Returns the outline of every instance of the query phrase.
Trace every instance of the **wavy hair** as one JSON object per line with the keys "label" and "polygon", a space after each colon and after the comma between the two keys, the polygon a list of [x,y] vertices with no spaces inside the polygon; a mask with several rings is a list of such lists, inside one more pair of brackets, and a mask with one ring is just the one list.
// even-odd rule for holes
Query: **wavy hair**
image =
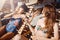
{"label": "wavy hair", "polygon": [[43,7],[43,13],[44,11],[43,15],[44,14],[46,18],[45,21],[45,28],[48,29],[48,32],[51,33],[53,29],[54,24],[56,20],[56,10],[54,6],[50,5],[45,5],[44,9]]}

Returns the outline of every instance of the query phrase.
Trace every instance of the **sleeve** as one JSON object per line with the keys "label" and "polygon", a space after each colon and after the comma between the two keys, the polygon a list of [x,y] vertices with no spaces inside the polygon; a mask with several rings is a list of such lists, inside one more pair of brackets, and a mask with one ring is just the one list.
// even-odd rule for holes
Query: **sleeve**
{"label": "sleeve", "polygon": [[12,25],[9,25],[6,29],[7,32],[15,32],[16,30],[16,26]]}
{"label": "sleeve", "polygon": [[11,28],[10,32],[15,32],[16,31],[16,27],[15,26]]}

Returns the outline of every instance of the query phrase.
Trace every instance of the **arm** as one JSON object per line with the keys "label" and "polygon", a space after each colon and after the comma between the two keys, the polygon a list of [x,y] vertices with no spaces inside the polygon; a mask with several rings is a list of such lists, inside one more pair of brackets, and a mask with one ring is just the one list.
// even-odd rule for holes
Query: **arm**
{"label": "arm", "polygon": [[54,38],[58,39],[59,38],[58,33],[58,23],[55,23],[53,30],[54,28]]}
{"label": "arm", "polygon": [[18,31],[18,32],[20,35],[25,27],[26,22],[24,22],[24,23]]}
{"label": "arm", "polygon": [[35,34],[34,30],[28,22],[27,25],[28,25],[30,30],[32,33],[33,36]]}
{"label": "arm", "polygon": [[34,30],[31,26],[29,21],[27,20],[30,20],[26,18],[26,15],[23,19],[29,27],[29,28],[32,33],[33,34],[34,34]]}

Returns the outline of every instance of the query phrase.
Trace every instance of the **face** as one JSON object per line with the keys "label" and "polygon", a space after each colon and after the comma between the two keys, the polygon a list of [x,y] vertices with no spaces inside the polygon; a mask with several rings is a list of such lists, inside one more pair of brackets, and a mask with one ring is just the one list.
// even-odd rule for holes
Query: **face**
{"label": "face", "polygon": [[43,8],[42,13],[45,17],[45,13],[50,11],[49,10],[48,8]]}
{"label": "face", "polygon": [[24,9],[22,8],[20,8],[18,12],[19,13],[24,13]]}

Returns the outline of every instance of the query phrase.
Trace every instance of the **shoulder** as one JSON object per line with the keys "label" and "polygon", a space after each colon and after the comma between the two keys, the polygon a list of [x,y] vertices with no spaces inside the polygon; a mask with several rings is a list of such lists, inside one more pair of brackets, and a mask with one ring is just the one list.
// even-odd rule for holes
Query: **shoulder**
{"label": "shoulder", "polygon": [[60,24],[56,23],[55,23],[53,28],[56,30],[57,28],[58,30],[58,25]]}
{"label": "shoulder", "polygon": [[60,23],[55,22],[54,26],[58,26],[59,24]]}

